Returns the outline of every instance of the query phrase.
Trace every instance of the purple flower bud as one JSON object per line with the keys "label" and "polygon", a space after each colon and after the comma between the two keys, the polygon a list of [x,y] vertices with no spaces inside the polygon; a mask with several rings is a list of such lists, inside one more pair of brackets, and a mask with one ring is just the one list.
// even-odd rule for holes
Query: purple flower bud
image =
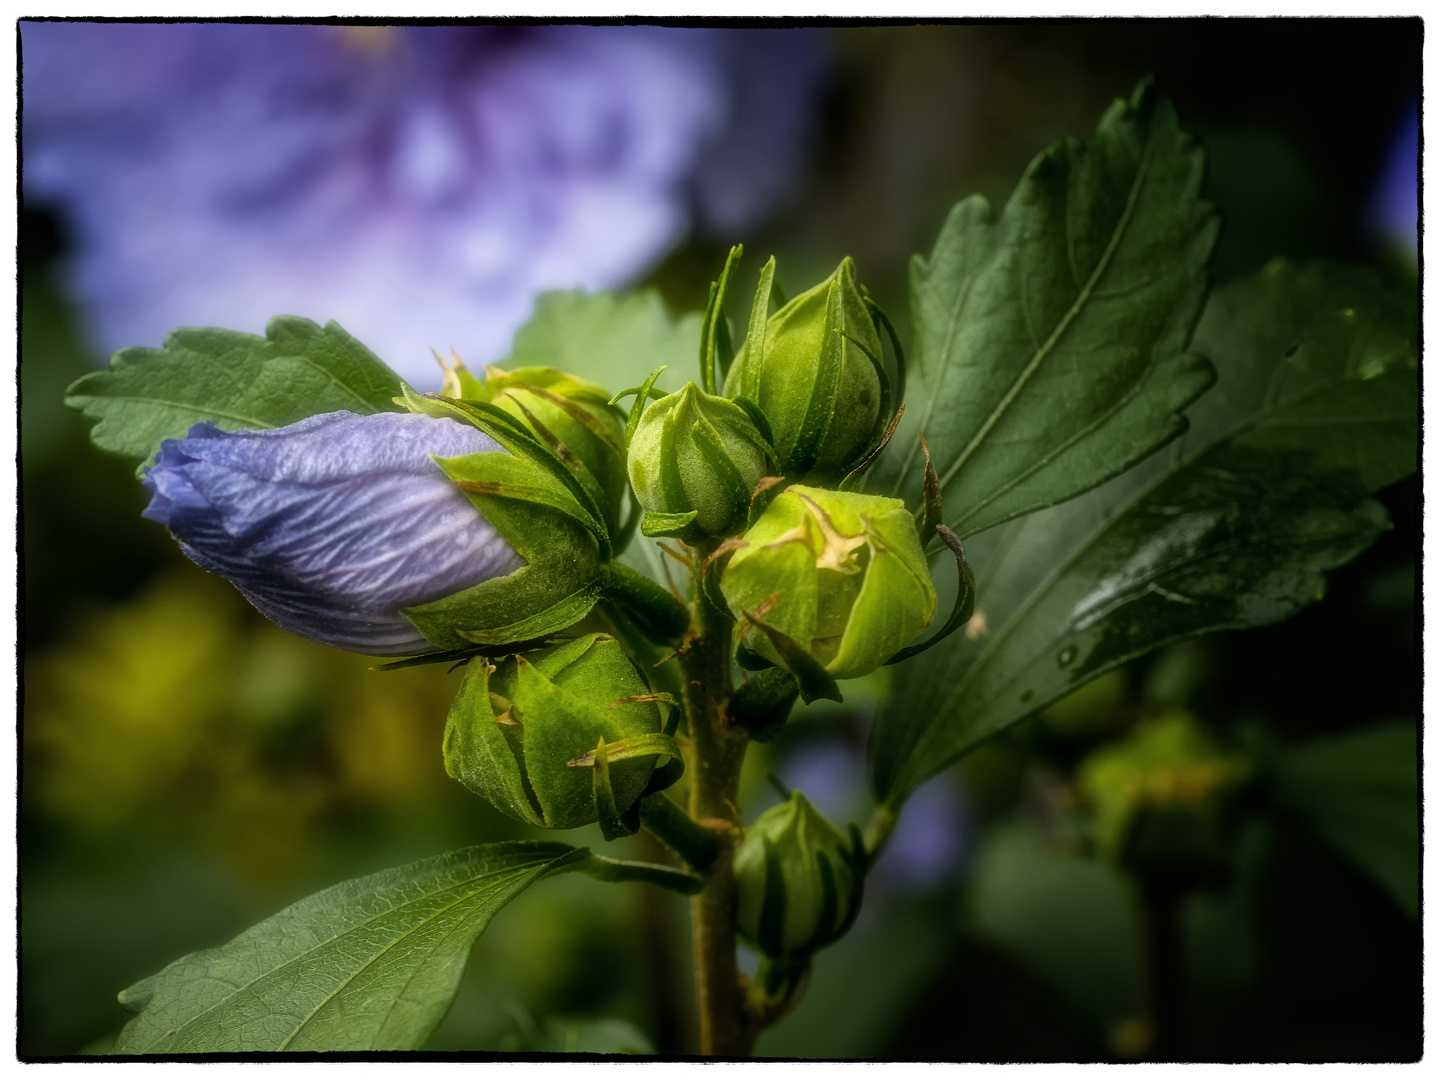
{"label": "purple flower bud", "polygon": [[410,655],[436,649],[401,612],[517,570],[524,562],[432,460],[501,449],[488,435],[451,419],[394,413],[363,416],[341,411],[315,416],[278,430],[226,432],[209,423],[197,423],[184,440],[166,440],[143,483],[155,495],[143,515],[168,527],[192,561],[232,581],[260,611],[283,628],[321,643],[371,655]]}

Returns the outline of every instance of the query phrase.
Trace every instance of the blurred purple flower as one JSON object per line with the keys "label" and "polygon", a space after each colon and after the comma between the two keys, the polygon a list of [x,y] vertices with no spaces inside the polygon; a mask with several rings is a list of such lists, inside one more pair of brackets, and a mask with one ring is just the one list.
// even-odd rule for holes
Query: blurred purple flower
{"label": "blurred purple flower", "polygon": [[1419,140],[1418,105],[1413,104],[1397,130],[1389,148],[1373,198],[1371,209],[1372,226],[1382,238],[1399,246],[1414,258],[1418,255],[1418,152]]}
{"label": "blurred purple flower", "polygon": [[321,643],[372,655],[410,655],[435,649],[400,612],[519,569],[523,561],[431,460],[501,449],[489,436],[453,420],[395,412],[365,416],[334,411],[274,430],[225,432],[209,423],[196,423],[184,440],[166,440],[143,482],[154,495],[143,516],[167,525],[187,555],[203,568],[230,579],[260,611],[283,628]]}
{"label": "blurred purple flower", "polygon": [[420,27],[22,22],[24,178],[27,195],[60,209],[75,238],[70,280],[102,348],[156,344],[177,325],[214,325],[257,332],[276,313],[336,320],[421,388],[439,384],[431,346],[483,361],[499,358],[540,290],[617,287],[647,270],[696,218],[732,233],[772,206],[799,164],[823,65],[817,31],[630,27]]}

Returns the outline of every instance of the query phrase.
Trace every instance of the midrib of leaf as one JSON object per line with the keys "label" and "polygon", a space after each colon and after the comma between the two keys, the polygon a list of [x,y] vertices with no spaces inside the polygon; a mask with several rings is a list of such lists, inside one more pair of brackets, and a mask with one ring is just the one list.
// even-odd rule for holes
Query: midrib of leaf
{"label": "midrib of leaf", "polygon": [[111,395],[87,394],[74,397],[85,397],[95,400],[133,402],[156,406],[175,411],[194,413],[217,418],[231,420],[243,424],[250,424],[262,429],[272,429],[274,425],[253,418],[231,413],[210,407],[188,405],[184,403],[131,395]]}
{"label": "midrib of leaf", "polygon": [[[466,887],[488,875],[480,873],[442,890],[425,894],[389,908],[322,941],[280,964],[256,976],[237,988],[234,992],[192,1017],[183,1025],[170,1034],[176,1034],[189,1028],[211,1012],[223,1006],[231,1000],[241,991],[255,986],[340,940],[364,929],[377,921],[388,917],[405,908],[421,902],[434,896],[438,893]],[[392,946],[388,946],[368,962],[366,967]],[[411,933],[430,920],[427,919],[405,933]],[[436,917],[456,905],[452,904],[430,918]],[[303,1022],[308,1022],[309,1017]],[[290,1042],[287,1038],[286,1045]]]}
{"label": "midrib of leaf", "polygon": [[[977,657],[975,661],[935,713],[940,716],[949,711],[995,652],[1021,624],[1029,611],[1047,597],[1049,591],[1094,544],[1119,516],[1145,499],[1165,483],[1219,445],[1238,438],[1272,417],[1282,409],[1289,409],[1346,381],[1343,375],[1316,384],[1285,399],[1266,406],[1222,431],[1191,454],[1178,456],[1172,466],[1160,472],[1150,484],[1138,491],[1115,512],[1107,516],[1066,559],[1062,561],[1020,607]],[[926,729],[907,758],[913,760],[938,739],[939,725],[933,725]],[[1345,419],[1339,422],[1351,423],[1351,417]]]}
{"label": "midrib of leaf", "polygon": [[[1148,170],[1154,143],[1153,131],[1148,133],[1144,150],[1121,217],[1112,231],[1112,235],[1100,260],[1066,314],[1017,379],[960,456],[939,479],[943,491],[998,422],[1054,349],[1088,302],[1092,292],[1110,265],[1131,221]],[[947,332],[947,356],[959,316],[959,307],[952,308],[951,327]],[[1069,219],[1070,200],[1067,196],[1067,223]]]}
{"label": "midrib of leaf", "polygon": [[[406,939],[458,907],[477,898],[478,892],[471,892],[461,896],[451,903],[415,925],[388,943],[368,959],[365,963],[350,974],[305,1016],[280,1046],[281,1051],[285,1050],[323,1008],[349,986],[362,974]],[[426,954],[430,957],[457,929],[453,926]],[[414,966],[403,987],[408,986],[423,964]],[[460,883],[452,888],[462,888],[466,883]],[[389,1009],[393,1012],[394,1002]]]}
{"label": "midrib of leaf", "polygon": [[[1040,471],[1066,452],[1107,423],[1139,395],[1143,380],[1133,383],[1122,398],[1103,414],[1027,469],[999,488],[988,497],[972,505],[969,512],[957,522],[957,526],[974,518],[979,511]],[[1153,359],[1144,372],[1146,376],[1154,370],[1159,361]]]}

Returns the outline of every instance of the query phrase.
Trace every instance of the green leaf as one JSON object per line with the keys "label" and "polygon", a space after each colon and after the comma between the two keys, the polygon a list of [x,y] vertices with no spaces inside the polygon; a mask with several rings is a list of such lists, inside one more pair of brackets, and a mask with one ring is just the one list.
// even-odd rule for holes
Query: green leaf
{"label": "green leaf", "polygon": [[264,337],[214,328],[182,328],[168,334],[162,349],[126,348],[113,355],[110,371],[88,374],[70,386],[65,403],[98,421],[91,434],[96,446],[149,464],[164,439],[184,438],[194,423],[208,420],[224,430],[278,428],[321,413],[345,410],[363,415],[398,410],[392,399],[403,390],[399,377],[333,321],[322,328],[308,319],[285,315],[271,320]]}
{"label": "green leaf", "polygon": [[1209,386],[1214,375],[1205,358],[1185,350],[1206,293],[1206,265],[1219,228],[1212,206],[1200,198],[1204,154],[1177,123],[1174,108],[1146,85],[1105,113],[1094,140],[1062,139],[1033,162],[997,221],[986,199],[973,196],[954,207],[929,258],[915,257],[910,278],[916,376],[922,385],[896,444],[876,477],[883,490],[904,492],[910,505],[918,505],[922,476],[916,429],[927,436],[945,496],[947,523],[963,538],[1030,511],[1071,498],[1143,459],[1184,430],[1183,408]]}
{"label": "green leaf", "polygon": [[1419,913],[1419,775],[1414,721],[1407,720],[1332,737],[1316,739],[1294,747],[1282,756],[1277,771],[1276,800],[1306,821],[1315,832],[1383,886],[1412,918]]}
{"label": "green leaf", "polygon": [[548,365],[613,389],[641,384],[654,369],[667,365],[671,372],[658,383],[668,393],[680,388],[679,371],[691,368],[698,347],[702,316],[697,312],[673,320],[657,292],[651,289],[620,295],[605,293],[585,294],[578,291],[551,292],[538,297],[533,317],[516,334],[510,356],[496,365],[506,369]]}
{"label": "green leaf", "polygon": [[502,1049],[509,1053],[600,1054],[650,1055],[656,1052],[649,1039],[627,1020],[615,1018],[593,1020],[546,1018],[538,1022],[517,1007],[516,1016],[518,1032],[502,1041]]}
{"label": "green leaf", "polygon": [[1365,495],[1412,472],[1417,465],[1418,405],[1413,321],[1369,272],[1332,264],[1296,268],[1280,262],[1215,294],[1196,333],[1196,344],[1216,360],[1219,385],[1190,410],[1191,430],[1161,454],[1085,496],[975,537],[965,545],[977,577],[976,611],[965,632],[900,668],[893,696],[881,707],[872,747],[877,792],[893,801],[982,741],[1114,667],[1159,646],[1210,631],[1260,625],[1284,619],[1324,594],[1324,572],[1352,559],[1389,526],[1385,509]]}
{"label": "green leaf", "polygon": [[472,945],[498,910],[540,877],[578,856],[575,848],[557,843],[511,842],[467,848],[336,885],[300,902],[248,930],[224,946],[188,955],[120,994],[121,1004],[138,1014],[121,1033],[115,1052],[138,1054],[279,1051],[365,1051],[418,1049],[447,1012]]}

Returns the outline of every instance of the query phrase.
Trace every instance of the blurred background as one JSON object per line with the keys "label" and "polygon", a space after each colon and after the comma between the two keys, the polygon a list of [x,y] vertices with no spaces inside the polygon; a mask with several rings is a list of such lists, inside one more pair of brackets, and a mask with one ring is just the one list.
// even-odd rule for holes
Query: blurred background
{"label": "blurred background", "polygon": [[[527,835],[443,774],[439,739],[458,676],[433,667],[375,674],[368,660],[290,638],[257,615],[232,588],[189,563],[160,527],[139,518],[145,499],[128,463],[91,448],[84,419],[63,409],[64,387],[124,345],[157,346],[174,325],[212,324],[259,333],[273,313],[337,320],[422,389],[440,383],[428,350],[455,348],[473,367],[502,358],[540,290],[653,285],[675,315],[698,309],[730,243],[743,241],[755,265],[773,252],[791,292],[827,274],[846,253],[904,333],[907,261],[929,247],[951,203],[976,191],[1001,204],[1031,158],[1058,137],[1090,134],[1107,105],[1151,73],[1209,152],[1209,193],[1226,220],[1212,271],[1223,282],[1274,257],[1336,256],[1368,264],[1414,295],[1420,20],[1206,21],[781,29],[23,23],[22,486],[21,1054],[104,1053],[125,1020],[114,994],[186,952],[217,944],[296,899],[332,883],[460,846]],[[808,997],[758,1044],[764,1055],[997,1061],[1134,1059],[1157,1053],[1154,898],[1105,840],[1125,812],[1102,797],[1107,768],[1180,792],[1221,787],[1233,795],[1190,843],[1201,871],[1170,890],[1163,910],[1178,956],[1161,996],[1182,1006],[1183,1056],[1206,1060],[1413,1060],[1421,1053],[1416,740],[1418,483],[1382,493],[1396,528],[1331,579],[1328,597],[1287,624],[1180,645],[1106,677],[982,748],[911,800],[852,935],[819,956]],[[502,913],[478,945],[456,1005],[431,1042],[435,1051],[686,1051],[692,1039],[685,902],[655,889],[560,877]],[[867,819],[864,743],[882,677],[847,688],[847,703],[800,710],[780,738],[753,753],[744,809],[750,817],[778,799],[765,774],[805,791],[835,821]],[[639,837],[616,854],[655,857]]]}

